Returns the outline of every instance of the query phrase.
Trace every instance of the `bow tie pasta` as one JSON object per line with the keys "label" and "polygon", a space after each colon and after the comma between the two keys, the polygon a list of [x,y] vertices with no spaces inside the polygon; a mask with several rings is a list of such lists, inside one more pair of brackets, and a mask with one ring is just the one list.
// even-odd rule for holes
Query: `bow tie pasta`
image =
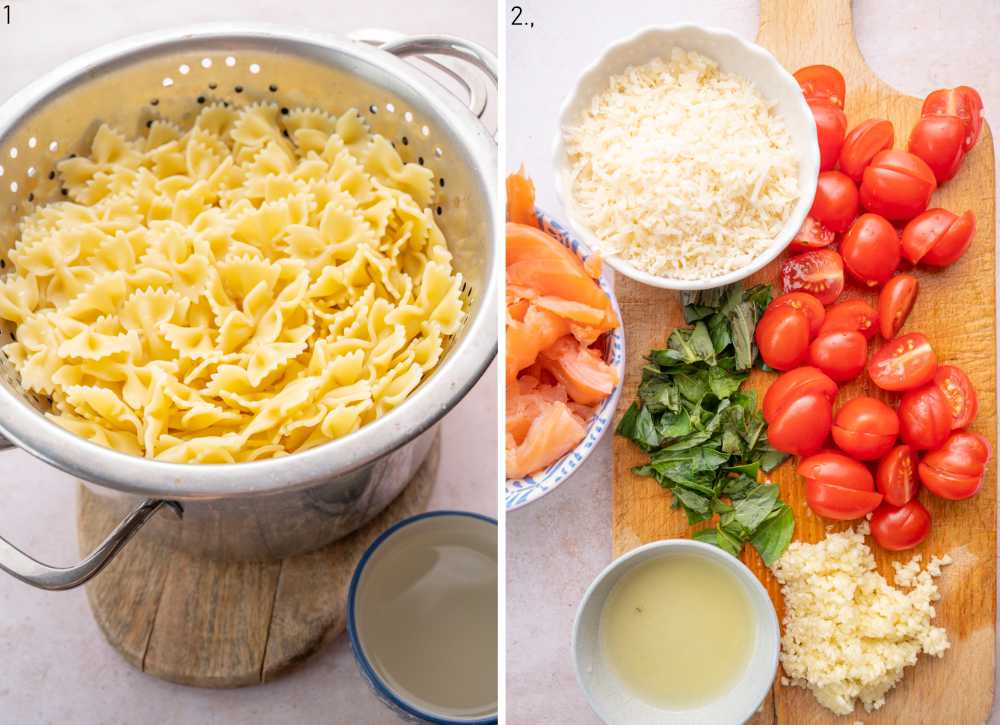
{"label": "bow tie pasta", "polygon": [[121,451],[167,461],[216,463],[255,460],[303,450],[351,433],[402,403],[432,371],[464,319],[463,283],[431,212],[433,172],[421,165],[404,163],[386,138],[372,134],[353,108],[338,118],[309,108],[280,114],[277,106],[257,104],[238,111],[221,105],[206,106],[188,132],[162,120],[150,124],[146,138],[133,142],[105,125],[95,134],[90,157],[64,159],[58,167],[70,200],[41,207],[21,222],[19,239],[9,254],[13,269],[0,283],[0,317],[16,324],[16,341],[1,348],[19,372],[23,387],[52,399],[51,419],[78,435]]}

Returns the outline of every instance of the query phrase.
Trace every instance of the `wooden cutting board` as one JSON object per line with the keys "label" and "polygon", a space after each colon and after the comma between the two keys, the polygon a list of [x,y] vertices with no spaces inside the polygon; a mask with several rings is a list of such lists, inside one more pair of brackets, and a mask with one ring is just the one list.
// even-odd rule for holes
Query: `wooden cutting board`
{"label": "wooden cutting board", "polygon": [[[996,464],[994,458],[980,494],[964,502],[944,502],[924,492],[919,496],[934,517],[930,538],[913,551],[893,554],[874,546],[879,569],[891,582],[891,562],[908,560],[915,552],[923,555],[925,564],[931,555],[950,554],[955,561],[942,576],[936,623],[947,629],[952,645],[942,659],[923,657],[888,696],[886,706],[871,715],[858,706],[855,715],[869,725],[884,723],[967,725],[986,721],[993,702],[996,580]],[[917,303],[903,331],[922,331],[929,337],[941,361],[956,364],[968,373],[977,390],[980,410],[972,429],[987,436],[996,448],[995,230],[993,141],[985,122],[981,136],[958,175],[937,191],[931,204],[955,211],[974,210],[979,225],[971,248],[961,260],[943,271],[916,270],[921,285]],[[878,79],[866,65],[853,36],[850,0],[762,0],[758,43],[769,49],[788,70],[822,62],[839,68],[846,78],[849,128],[869,117],[888,118],[896,128],[896,148],[904,147],[913,123],[918,119],[922,100],[903,95]],[[650,479],[634,476],[629,469],[643,461],[643,454],[629,442],[616,436],[614,443],[613,547],[615,556],[653,540],[690,535],[683,513],[670,510],[670,495]],[[664,345],[670,330],[683,324],[678,294],[643,286],[619,275],[616,287],[626,330],[627,369],[619,416],[634,398],[645,352]],[[754,723],[810,724],[851,722],[820,707],[808,691],[777,683]],[[795,540],[816,541],[822,539],[826,522],[811,513],[792,463],[785,463],[773,476],[796,515]],[[749,546],[742,557],[766,585],[782,618],[783,610],[779,586]],[[841,391],[838,404],[860,394],[883,397],[864,375]],[[783,255],[750,282],[776,282]],[[758,371],[751,378],[750,385],[761,395],[773,377]],[[849,296],[874,296],[849,286]]]}

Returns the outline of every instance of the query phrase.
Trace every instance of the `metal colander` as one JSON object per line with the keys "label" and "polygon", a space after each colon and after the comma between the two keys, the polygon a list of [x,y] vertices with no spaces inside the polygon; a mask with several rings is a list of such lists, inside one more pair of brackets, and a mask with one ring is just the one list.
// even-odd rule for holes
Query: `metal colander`
{"label": "metal colander", "polygon": [[[470,109],[401,57],[415,55],[451,56],[433,63],[461,81],[468,78],[454,59],[481,69],[496,83],[496,60],[480,46],[443,36],[401,39],[378,48],[313,33],[258,26],[213,25],[144,35],[118,42],[77,58],[28,87],[0,107],[0,275],[9,265],[7,254],[16,239],[18,221],[39,205],[64,198],[55,164],[71,154],[87,154],[98,127],[104,122],[136,138],[156,118],[189,126],[203,105],[219,101],[237,107],[268,100],[284,107],[316,107],[337,115],[352,107],[359,110],[373,131],[391,139],[404,161],[425,164],[434,171],[436,217],[466,283],[469,318],[438,367],[402,406],[350,436],[283,459],[224,465],[169,464],[121,454],[76,437],[43,417],[49,401],[22,389],[12,365],[0,352],[0,432],[15,444],[106,492],[117,491],[122,510],[133,510],[104,554],[116,548],[165,501],[184,511],[183,522],[163,523],[168,517],[158,516],[150,524],[192,550],[238,558],[273,557],[320,546],[362,525],[392,500],[409,480],[429,448],[431,427],[472,387],[496,353],[496,276],[499,260],[496,196],[496,147],[491,135]],[[56,575],[0,539],[0,567],[32,583],[54,587],[76,585],[104,562],[94,560],[87,572]],[[481,113],[485,98],[480,80],[464,80],[473,110]],[[13,339],[13,325],[0,321],[0,347]],[[387,39],[384,33],[360,36],[371,43]]]}

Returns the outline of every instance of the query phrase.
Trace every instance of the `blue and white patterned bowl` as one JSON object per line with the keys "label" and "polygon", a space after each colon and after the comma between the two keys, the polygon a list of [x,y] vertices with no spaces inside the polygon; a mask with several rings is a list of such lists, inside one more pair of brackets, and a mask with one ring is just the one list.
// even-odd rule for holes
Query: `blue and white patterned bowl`
{"label": "blue and white patterned bowl", "polygon": [[[604,434],[612,425],[625,374],[625,342],[623,329],[620,325],[609,333],[605,361],[618,372],[619,383],[589,421],[585,437],[576,447],[550,466],[534,475],[506,481],[505,504],[507,511],[512,511],[539,499],[565,481],[581,466]],[[592,255],[591,249],[575,238],[563,227],[554,221],[542,211],[536,209],[539,222],[545,230],[584,261]],[[603,273],[598,283],[609,298],[620,324],[621,314],[613,289]]]}

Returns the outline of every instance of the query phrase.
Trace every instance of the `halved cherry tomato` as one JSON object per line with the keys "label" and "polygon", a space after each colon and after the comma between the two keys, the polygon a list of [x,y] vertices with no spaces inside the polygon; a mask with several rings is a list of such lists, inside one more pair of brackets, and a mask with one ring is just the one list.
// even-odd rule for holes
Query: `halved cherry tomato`
{"label": "halved cherry tomato", "polygon": [[767,433],[769,443],[777,450],[794,455],[807,456],[820,450],[828,437],[832,422],[832,406],[830,400],[821,393],[809,393],[789,400],[781,407],[769,425]]}
{"label": "halved cherry tomato", "polygon": [[867,343],[861,332],[851,331],[838,331],[820,335],[809,345],[808,354],[809,364],[819,369],[833,380],[839,382],[845,382],[856,378],[864,368],[867,355]]}
{"label": "halved cherry tomato", "polygon": [[802,311],[809,320],[810,336],[814,337],[822,326],[826,316],[826,310],[816,297],[804,292],[793,292],[786,294],[780,295],[771,302],[766,310],[771,310],[786,305]]}
{"label": "halved cherry tomato", "polygon": [[916,454],[910,446],[904,444],[895,447],[883,457],[878,466],[875,477],[877,490],[882,493],[886,502],[895,506],[902,506],[914,498],[919,490],[920,484],[917,474],[917,469],[919,462]]}
{"label": "halved cherry tomato", "polygon": [[821,172],[818,177],[816,192],[809,215],[830,230],[837,232],[845,232],[857,216],[859,206],[859,198],[857,186],[846,174],[833,170]]}
{"label": "halved cherry tomato", "polygon": [[800,291],[812,294],[824,305],[833,303],[842,292],[844,284],[843,262],[839,253],[826,249],[819,249],[792,257],[785,262],[781,272],[782,288],[785,293]]}
{"label": "halved cherry tomato", "polygon": [[836,236],[834,232],[810,216],[807,217],[789,245],[789,250],[800,252],[827,247],[835,241]]}
{"label": "halved cherry tomato", "polygon": [[867,341],[873,339],[878,329],[879,315],[868,303],[861,299],[849,299],[837,303],[829,308],[826,312],[826,318],[819,332],[820,335],[832,332],[856,331],[861,333]]}
{"label": "halved cherry tomato", "polygon": [[867,396],[860,396],[849,401],[837,412],[832,430],[833,439],[839,448],[856,460],[874,460],[880,458],[889,452],[893,446],[899,433],[900,423],[895,411],[883,402]]}
{"label": "halved cherry tomato", "polygon": [[878,304],[881,333],[885,340],[889,340],[896,336],[910,313],[914,304],[918,290],[918,280],[913,275],[902,273],[889,280],[884,286],[879,296]]}
{"label": "halved cherry tomato", "polygon": [[845,266],[854,277],[869,286],[874,286],[887,282],[898,267],[901,256],[899,239],[895,228],[883,217],[873,213],[867,213],[857,218],[841,242],[840,251]]}
{"label": "halved cherry tomato", "polygon": [[797,469],[798,474],[804,478],[811,480],[817,480],[823,483],[860,491],[875,491],[874,479],[869,469],[863,464],[837,451],[827,450],[808,457],[801,461]]}
{"label": "halved cherry tomato", "polygon": [[860,518],[875,509],[882,500],[882,495],[874,491],[874,482],[871,472],[862,464],[837,452],[825,451],[803,459],[798,468],[798,473],[806,479],[806,499],[813,511],[823,517],[841,520]]}
{"label": "halved cherry tomato", "polygon": [[796,367],[804,361],[808,353],[810,334],[809,320],[803,311],[786,305],[768,310],[757,325],[755,337],[761,356],[767,365],[778,370],[786,370]]}
{"label": "halved cherry tomato", "polygon": [[962,120],[954,116],[925,116],[916,123],[911,132],[907,149],[925,161],[934,174],[939,185],[950,179],[957,173],[965,154],[963,146],[966,133],[966,128]]}
{"label": "halved cherry tomato", "polygon": [[974,387],[964,372],[958,367],[947,365],[938,366],[933,382],[941,389],[948,401],[952,418],[951,423],[951,429],[966,428],[976,417],[978,410],[978,402]]}
{"label": "halved cherry tomato", "polygon": [[921,261],[926,264],[937,267],[947,266],[955,262],[967,251],[975,235],[976,225],[976,219],[973,211],[969,210],[958,217],[938,239],[928,252],[924,256]]}
{"label": "halved cherry tomato", "polygon": [[966,86],[960,86],[955,88],[935,90],[926,97],[923,103],[921,111],[921,116],[956,116],[962,120],[966,130],[963,148],[966,153],[973,148],[978,139],[982,123],[981,114],[983,106],[979,93],[973,88]]}
{"label": "halved cherry tomato", "polygon": [[931,527],[931,515],[918,500],[914,499],[901,506],[883,503],[874,511],[870,523],[870,530],[873,537],[883,548],[892,551],[899,551],[913,548],[927,538]]}
{"label": "halved cherry tomato", "polygon": [[817,368],[809,366],[802,366],[781,374],[768,388],[763,399],[763,412],[765,420],[769,423],[773,421],[782,407],[791,400],[810,394],[819,394],[832,404],[837,394],[838,388],[835,382]]}
{"label": "halved cherry tomato", "polygon": [[806,98],[822,98],[840,108],[844,107],[846,85],[843,76],[836,68],[826,65],[812,65],[798,69],[793,75]]}
{"label": "halved cherry tomato", "polygon": [[831,170],[836,166],[844,140],[847,124],[847,119],[842,109],[825,99],[817,98],[807,98],[807,103],[812,111],[817,127],[817,137],[820,153],[820,171]]}
{"label": "halved cherry tomato", "polygon": [[892,148],[894,140],[894,130],[890,121],[882,119],[870,119],[863,122],[850,131],[845,138],[842,148],[839,161],[841,170],[857,183],[861,182],[864,170],[868,166],[875,155],[883,150]]}
{"label": "halved cherry tomato", "polygon": [[892,220],[906,220],[914,217],[926,209],[937,183],[933,172],[924,161],[917,156],[906,151],[889,149],[879,152],[864,171],[860,191],[861,204],[868,210]]}
{"label": "halved cherry tomato", "polygon": [[936,495],[951,500],[962,500],[975,495],[981,487],[984,473],[992,452],[989,442],[979,434],[960,431],[952,434],[941,448],[927,453],[918,468],[918,473],[923,485]]}
{"label": "halved cherry tomato", "polygon": [[904,391],[922,386],[933,378],[937,365],[936,355],[927,337],[920,333],[909,333],[886,342],[873,356],[868,366],[868,373],[874,383],[882,389],[892,391]]}
{"label": "halved cherry tomato", "polygon": [[915,450],[928,450],[940,447],[948,437],[951,431],[952,417],[948,399],[939,387],[932,382],[917,389],[908,391],[901,398],[898,411],[901,439]]}
{"label": "halved cherry tomato", "polygon": [[908,223],[902,232],[901,243],[904,257],[913,263],[922,262],[935,266],[947,266],[962,256],[970,245],[975,234],[975,214],[970,210],[960,216],[941,208],[933,208],[925,211]]}

